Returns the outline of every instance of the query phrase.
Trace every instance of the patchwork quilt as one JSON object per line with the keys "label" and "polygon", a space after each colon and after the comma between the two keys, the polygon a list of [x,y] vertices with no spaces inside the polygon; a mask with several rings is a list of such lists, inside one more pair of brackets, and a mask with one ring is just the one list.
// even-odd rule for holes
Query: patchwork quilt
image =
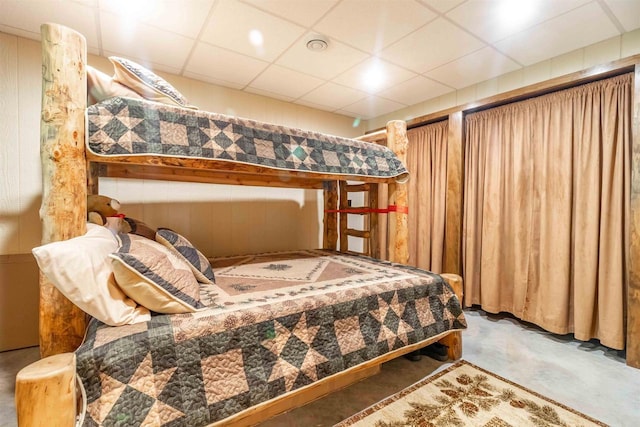
{"label": "patchwork quilt", "polygon": [[85,341],[77,351],[77,370],[87,394],[88,408],[84,426],[105,425],[202,426],[225,418],[245,409],[407,345],[419,342],[449,330],[464,329],[466,324],[459,301],[441,277],[423,270],[362,257],[321,250],[308,250],[213,259],[216,284],[202,285],[201,298],[208,307],[195,313],[175,315],[154,315],[150,322],[112,328],[92,319]]}
{"label": "patchwork quilt", "polygon": [[284,170],[350,175],[356,177],[405,178],[408,171],[391,150],[386,147],[371,143],[219,114],[188,109],[143,100],[115,97],[91,106],[87,109],[88,121],[88,148],[94,154],[106,156],[121,156],[150,155],[207,159],[244,163]]}

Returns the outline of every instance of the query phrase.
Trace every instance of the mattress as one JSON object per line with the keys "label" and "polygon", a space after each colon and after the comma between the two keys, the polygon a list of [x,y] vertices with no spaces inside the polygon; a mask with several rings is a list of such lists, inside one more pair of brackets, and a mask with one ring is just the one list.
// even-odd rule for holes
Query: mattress
{"label": "mattress", "polygon": [[89,151],[96,155],[112,157],[149,155],[213,160],[242,163],[282,170],[329,174],[339,174],[355,177],[368,177],[405,179],[408,174],[404,166],[390,149],[386,147],[371,143],[208,112],[188,109],[143,100],[115,97],[88,107],[87,112],[88,131],[87,142]]}
{"label": "mattress", "polygon": [[77,351],[77,371],[86,392],[88,407],[84,425],[129,425],[202,426],[225,418],[250,407],[405,346],[436,336],[448,330],[464,329],[466,325],[460,303],[449,286],[440,276],[422,270],[363,257],[322,250],[306,250],[212,259],[216,278],[216,285],[202,285],[201,293],[206,309],[190,314],[153,316],[150,322],[111,328],[93,319],[90,323],[85,341]]}

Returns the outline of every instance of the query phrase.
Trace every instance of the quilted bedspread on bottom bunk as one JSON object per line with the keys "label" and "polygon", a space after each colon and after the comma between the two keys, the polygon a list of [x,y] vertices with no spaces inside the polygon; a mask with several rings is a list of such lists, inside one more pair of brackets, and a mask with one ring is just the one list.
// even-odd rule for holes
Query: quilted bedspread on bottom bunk
{"label": "quilted bedspread on bottom bunk", "polygon": [[361,257],[317,250],[221,258],[213,260],[216,284],[202,286],[203,300],[209,307],[193,314],[153,316],[151,322],[112,328],[92,319],[84,344],[77,350],[77,370],[87,394],[87,412],[84,425],[128,425],[202,426],[223,419],[245,409],[409,344],[419,342],[451,329],[464,329],[466,325],[459,300],[441,277],[426,271]]}

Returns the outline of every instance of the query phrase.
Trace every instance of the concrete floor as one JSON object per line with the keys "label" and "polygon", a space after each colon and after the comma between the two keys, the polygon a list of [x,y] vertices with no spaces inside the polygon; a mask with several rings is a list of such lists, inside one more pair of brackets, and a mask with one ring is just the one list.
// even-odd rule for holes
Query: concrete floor
{"label": "concrete floor", "polygon": [[[479,310],[466,310],[469,329],[463,332],[463,358],[468,361],[615,427],[640,427],[640,370],[625,366],[623,353],[602,347],[595,341],[587,343],[573,340],[571,335],[561,336],[550,334],[533,325],[521,322],[507,315],[492,315]],[[410,385],[424,377],[450,366],[451,362],[440,362],[424,357],[417,363],[401,358],[385,364],[380,374],[305,406],[262,423],[261,427],[329,426]],[[23,366],[38,358],[37,348],[0,353],[0,426],[14,427],[16,423],[13,402],[13,385],[16,372]]]}

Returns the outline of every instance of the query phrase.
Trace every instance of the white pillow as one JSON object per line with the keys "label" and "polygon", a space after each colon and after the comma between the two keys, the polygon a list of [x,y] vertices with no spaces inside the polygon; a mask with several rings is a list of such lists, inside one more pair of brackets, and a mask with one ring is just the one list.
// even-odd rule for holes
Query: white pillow
{"label": "white pillow", "polygon": [[149,309],[141,306],[124,294],[115,281],[108,255],[117,250],[119,246],[118,238],[106,227],[88,223],[85,235],[62,241],[54,242],[32,249],[40,269],[62,294],[84,311],[107,325],[115,326],[150,321]]}
{"label": "white pillow", "polygon": [[92,105],[109,98],[114,97],[123,97],[139,99],[144,99],[138,93],[126,86],[116,81],[110,76],[90,66],[87,66],[87,78],[88,100],[88,105]]}

